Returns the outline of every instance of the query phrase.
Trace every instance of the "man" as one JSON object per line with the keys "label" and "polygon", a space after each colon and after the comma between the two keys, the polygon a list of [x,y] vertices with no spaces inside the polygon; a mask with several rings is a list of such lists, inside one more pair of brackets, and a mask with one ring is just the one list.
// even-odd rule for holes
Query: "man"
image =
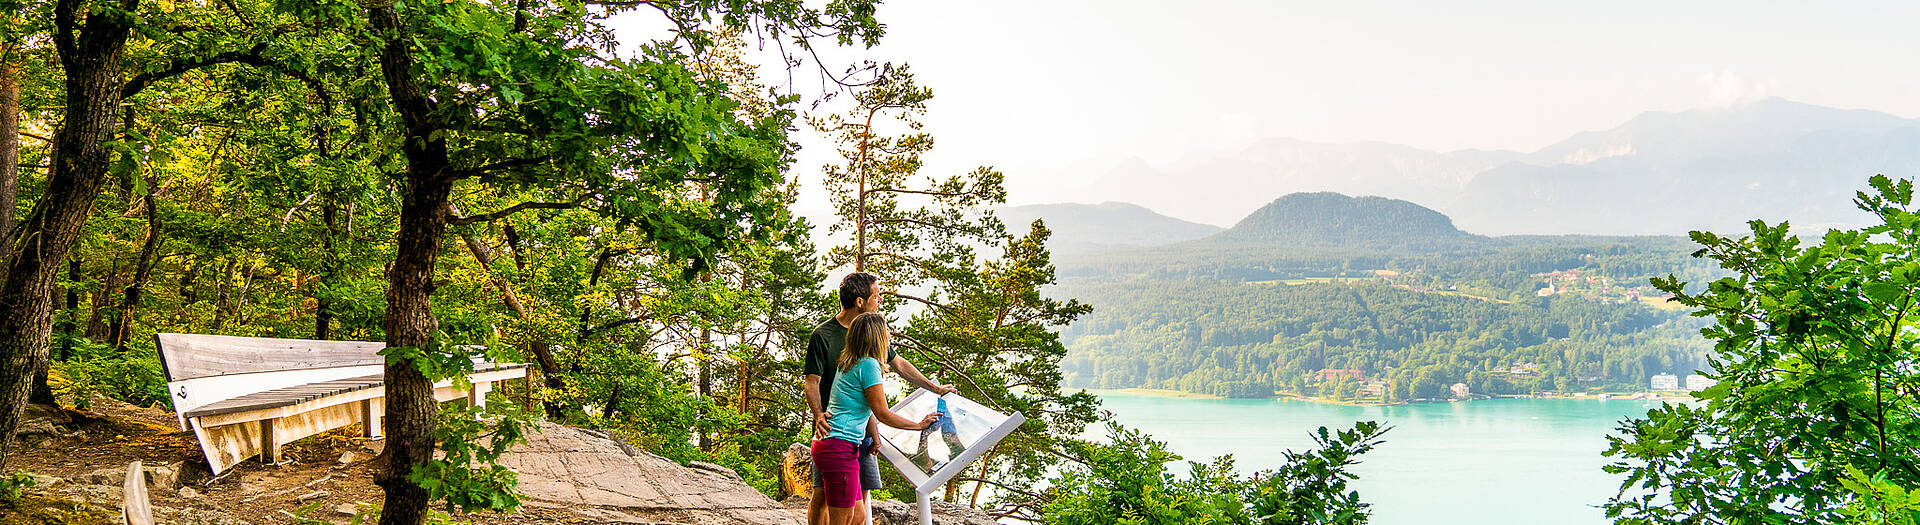
{"label": "man", "polygon": [[[820,324],[812,332],[804,362],[805,397],[808,402],[816,439],[826,435],[829,430],[825,402],[837,371],[836,364],[845,345],[846,336],[852,320],[864,313],[876,312],[881,306],[882,291],[877,285],[877,277],[871,273],[857,272],[846,275],[840,284],[838,293],[842,310],[835,317]],[[913,385],[942,395],[955,391],[953,387],[933,383],[920,373],[912,364],[889,349],[887,358],[890,368]],[[813,472],[813,487],[809,502],[808,521],[813,524],[824,523],[826,511],[820,472],[816,468]],[[878,480],[880,467],[870,449],[861,455],[861,479]],[[868,437],[877,439],[873,422],[869,421]]]}

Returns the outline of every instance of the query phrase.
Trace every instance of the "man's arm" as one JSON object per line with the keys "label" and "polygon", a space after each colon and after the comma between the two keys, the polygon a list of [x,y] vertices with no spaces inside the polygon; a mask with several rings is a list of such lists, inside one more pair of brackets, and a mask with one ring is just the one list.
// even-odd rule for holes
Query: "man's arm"
{"label": "man's arm", "polygon": [[825,437],[831,430],[827,420],[819,390],[819,386],[822,379],[820,375],[812,374],[804,374],[804,396],[808,404],[811,416],[813,420],[816,437]]}
{"label": "man's arm", "polygon": [[910,384],[929,390],[941,395],[956,391],[955,387],[933,383],[927,378],[910,362],[903,357],[896,355],[891,362],[892,368]]}

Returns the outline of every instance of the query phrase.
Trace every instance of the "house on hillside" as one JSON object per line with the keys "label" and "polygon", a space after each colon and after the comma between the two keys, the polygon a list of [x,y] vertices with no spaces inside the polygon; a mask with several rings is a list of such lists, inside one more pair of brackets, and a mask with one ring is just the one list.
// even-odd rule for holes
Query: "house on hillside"
{"label": "house on hillside", "polygon": [[1357,381],[1366,379],[1363,371],[1358,369],[1321,369],[1315,373],[1315,377],[1322,381],[1330,380],[1336,378],[1345,378]]}
{"label": "house on hillside", "polygon": [[1465,399],[1470,397],[1471,393],[1469,387],[1463,383],[1455,383],[1450,388],[1452,398],[1457,399]]}

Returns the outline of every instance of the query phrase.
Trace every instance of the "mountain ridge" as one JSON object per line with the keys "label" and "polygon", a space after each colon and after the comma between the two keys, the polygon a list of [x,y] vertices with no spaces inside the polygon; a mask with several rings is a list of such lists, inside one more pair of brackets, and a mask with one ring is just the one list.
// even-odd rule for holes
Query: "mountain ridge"
{"label": "mountain ridge", "polygon": [[1727,108],[1643,112],[1611,128],[1581,132],[1532,152],[1464,150],[1443,153],[1383,142],[1333,144],[1291,139],[1264,139],[1161,167],[1129,158],[1085,192],[1092,198],[1131,202],[1201,223],[1230,224],[1239,212],[1263,207],[1268,196],[1321,190],[1408,200],[1447,214],[1460,229],[1481,234],[1682,235],[1691,230],[1738,231],[1749,219],[1789,220],[1800,226],[1859,226],[1871,218],[1847,205],[1871,174],[1914,175],[1920,166],[1920,121],[1867,109],[1843,109],[1772,98]]}
{"label": "mountain ridge", "polygon": [[1067,203],[1034,204],[994,208],[994,212],[1012,231],[1021,232],[1036,218],[1043,219],[1053,232],[1051,247],[1057,251],[1088,251],[1120,247],[1164,245],[1201,238],[1226,230],[1218,226],[1196,223],[1165,215],[1132,203],[1108,201],[1097,204]]}

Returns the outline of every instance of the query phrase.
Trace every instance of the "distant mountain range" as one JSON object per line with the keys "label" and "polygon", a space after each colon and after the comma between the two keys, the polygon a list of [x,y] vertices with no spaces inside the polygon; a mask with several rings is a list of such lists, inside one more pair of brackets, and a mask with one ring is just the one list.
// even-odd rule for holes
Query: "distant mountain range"
{"label": "distant mountain range", "polygon": [[[1456,227],[1447,214],[1404,200],[1320,192],[1283,195],[1240,220],[1231,228],[1198,238],[1189,237],[1202,231],[1188,223],[1135,206],[1113,203],[1099,206],[1125,211],[1129,220],[1101,220],[1088,204],[1021,207],[1049,223],[1066,225],[1054,239],[1055,263],[1065,276],[1104,279],[1180,279],[1200,277],[1233,281],[1252,281],[1345,275],[1372,275],[1372,270],[1418,271],[1445,276],[1445,280],[1490,284],[1516,291],[1535,280],[1534,274],[1600,264],[1642,285],[1648,277],[1677,271],[1694,278],[1714,274],[1710,266],[1689,256],[1697,247],[1684,236],[1513,235],[1492,237],[1472,234]],[[1129,243],[1092,244],[1081,239],[1128,239]],[[1168,231],[1178,228],[1182,235],[1133,235],[1137,232]]]}
{"label": "distant mountain range", "polygon": [[1190,222],[1159,214],[1138,205],[1115,202],[1098,204],[1045,204],[998,208],[994,212],[1008,227],[1010,233],[1023,234],[1034,219],[1042,217],[1053,234],[1050,246],[1055,252],[1079,252],[1122,247],[1157,246],[1202,238],[1223,231],[1222,227]]}
{"label": "distant mountain range", "polygon": [[1852,207],[1851,197],[1871,175],[1920,176],[1920,121],[1872,111],[1828,108],[1774,98],[1726,109],[1644,113],[1613,129],[1582,133],[1532,153],[1472,150],[1443,153],[1384,143],[1329,144],[1277,139],[1164,167],[1127,160],[1087,191],[1089,197],[1129,201],[1202,222],[1226,224],[1277,195],[1308,191],[1327,191],[1405,199],[1446,213],[1464,231],[1485,235],[1540,234],[1682,235],[1691,229],[1742,230],[1749,219],[1792,220],[1798,230],[1862,224],[1871,218]]}

